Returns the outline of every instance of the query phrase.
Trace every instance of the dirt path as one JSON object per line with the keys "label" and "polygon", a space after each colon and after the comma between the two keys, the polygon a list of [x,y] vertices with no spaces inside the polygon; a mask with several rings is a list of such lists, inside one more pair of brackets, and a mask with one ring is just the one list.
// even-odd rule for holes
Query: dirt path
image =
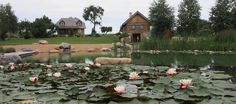
{"label": "dirt path", "polygon": [[[17,52],[18,51],[19,51],[23,48],[28,48],[36,50],[39,50],[39,52],[49,52],[51,50],[55,50],[56,47],[58,47],[58,44],[53,44],[43,45],[37,44],[35,45],[7,45],[2,47],[5,48],[15,48]],[[79,52],[86,52],[90,49],[95,49],[95,51],[99,51],[102,48],[112,48],[112,44],[72,44],[70,45],[74,48],[72,49]]]}

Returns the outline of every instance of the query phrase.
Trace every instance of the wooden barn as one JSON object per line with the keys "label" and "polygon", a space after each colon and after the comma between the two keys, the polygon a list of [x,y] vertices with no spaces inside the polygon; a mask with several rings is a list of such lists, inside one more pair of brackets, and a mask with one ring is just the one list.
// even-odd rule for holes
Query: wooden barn
{"label": "wooden barn", "polygon": [[139,42],[148,37],[149,37],[150,29],[150,23],[149,19],[142,14],[138,11],[134,13],[135,14],[130,13],[130,17],[122,24],[120,28],[120,32],[127,33],[128,33],[130,41],[131,42]]}
{"label": "wooden barn", "polygon": [[84,22],[77,18],[74,18],[71,17],[67,18],[62,18],[56,23],[57,29],[57,33],[60,35],[75,35],[79,36],[84,35],[84,31],[86,27]]}

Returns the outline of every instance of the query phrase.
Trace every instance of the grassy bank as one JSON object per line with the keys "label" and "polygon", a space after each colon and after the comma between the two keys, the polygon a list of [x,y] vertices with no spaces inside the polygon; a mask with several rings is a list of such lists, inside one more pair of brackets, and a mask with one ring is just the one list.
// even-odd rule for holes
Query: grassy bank
{"label": "grassy bank", "polygon": [[[62,42],[66,42],[72,44],[108,44],[118,41],[118,37],[114,36],[103,36],[99,37],[58,37],[46,38],[42,38],[43,40],[47,40],[49,43],[50,44],[60,44]],[[28,44],[37,43],[39,39],[40,41],[42,39],[31,38],[32,39],[16,38],[10,38],[5,41],[0,41],[0,45],[15,45]]]}

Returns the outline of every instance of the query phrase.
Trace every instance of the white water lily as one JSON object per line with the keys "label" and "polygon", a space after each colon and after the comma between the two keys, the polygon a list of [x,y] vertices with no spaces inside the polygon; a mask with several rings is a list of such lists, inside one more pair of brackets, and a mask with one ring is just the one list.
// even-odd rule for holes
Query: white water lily
{"label": "white water lily", "polygon": [[30,82],[34,83],[38,82],[38,79],[40,78],[36,77],[29,77]]}
{"label": "white water lily", "polygon": [[89,67],[85,67],[84,70],[89,71],[91,69]]}
{"label": "white water lily", "polygon": [[0,65],[0,69],[3,69],[5,67],[2,65]]}
{"label": "white water lily", "polygon": [[131,72],[129,76],[130,79],[135,80],[138,78],[138,74],[135,72]]}
{"label": "white water lily", "polygon": [[179,85],[181,89],[186,89],[192,86],[192,79],[183,79],[179,81]]}
{"label": "white water lily", "polygon": [[115,93],[121,94],[125,92],[125,87],[123,86],[118,86],[113,89],[117,92]]}
{"label": "white water lily", "polygon": [[85,60],[85,64],[90,65],[94,65],[94,62],[93,61],[86,58]]}
{"label": "white water lily", "polygon": [[174,68],[169,68],[166,73],[168,76],[172,76],[176,74],[177,74],[176,69]]}
{"label": "white water lily", "polygon": [[52,73],[48,73],[47,76],[50,77],[52,76]]}
{"label": "white water lily", "polygon": [[144,71],[141,73],[148,74],[148,71]]}
{"label": "white water lily", "polygon": [[69,63],[65,64],[64,66],[70,69],[72,69],[73,65]]}
{"label": "white water lily", "polygon": [[61,73],[59,72],[57,72],[52,75],[57,78],[61,77]]}

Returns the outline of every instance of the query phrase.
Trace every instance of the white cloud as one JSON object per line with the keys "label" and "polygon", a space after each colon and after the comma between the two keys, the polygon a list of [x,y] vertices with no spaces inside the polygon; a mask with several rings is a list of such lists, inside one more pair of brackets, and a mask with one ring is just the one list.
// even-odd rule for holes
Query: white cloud
{"label": "white cloud", "polygon": [[[84,8],[89,6],[90,5],[98,5],[104,8],[105,12],[104,13],[102,24],[106,26],[112,26],[113,28],[113,32],[118,32],[119,30],[120,25],[128,18],[129,14],[129,12],[134,12],[138,10],[146,16],[148,16],[148,13],[150,5],[153,1],[154,0],[1,0],[1,3],[5,4],[6,3],[10,3],[12,6],[15,13],[19,19],[19,20],[23,20],[26,19],[32,21],[36,18],[42,17],[44,15],[48,16],[50,18],[55,22],[61,18],[64,17],[77,17],[83,20],[82,16]],[[202,12],[202,14],[201,18],[206,19],[210,18],[209,17],[209,12],[211,7],[214,6],[216,0],[198,0],[202,8],[201,14]],[[178,7],[179,3],[183,0],[167,0],[167,3],[175,9],[175,14],[177,14]],[[87,30],[86,28],[86,33],[90,33],[92,26],[93,25],[88,22],[86,22]],[[98,27],[97,30],[99,29]]]}

